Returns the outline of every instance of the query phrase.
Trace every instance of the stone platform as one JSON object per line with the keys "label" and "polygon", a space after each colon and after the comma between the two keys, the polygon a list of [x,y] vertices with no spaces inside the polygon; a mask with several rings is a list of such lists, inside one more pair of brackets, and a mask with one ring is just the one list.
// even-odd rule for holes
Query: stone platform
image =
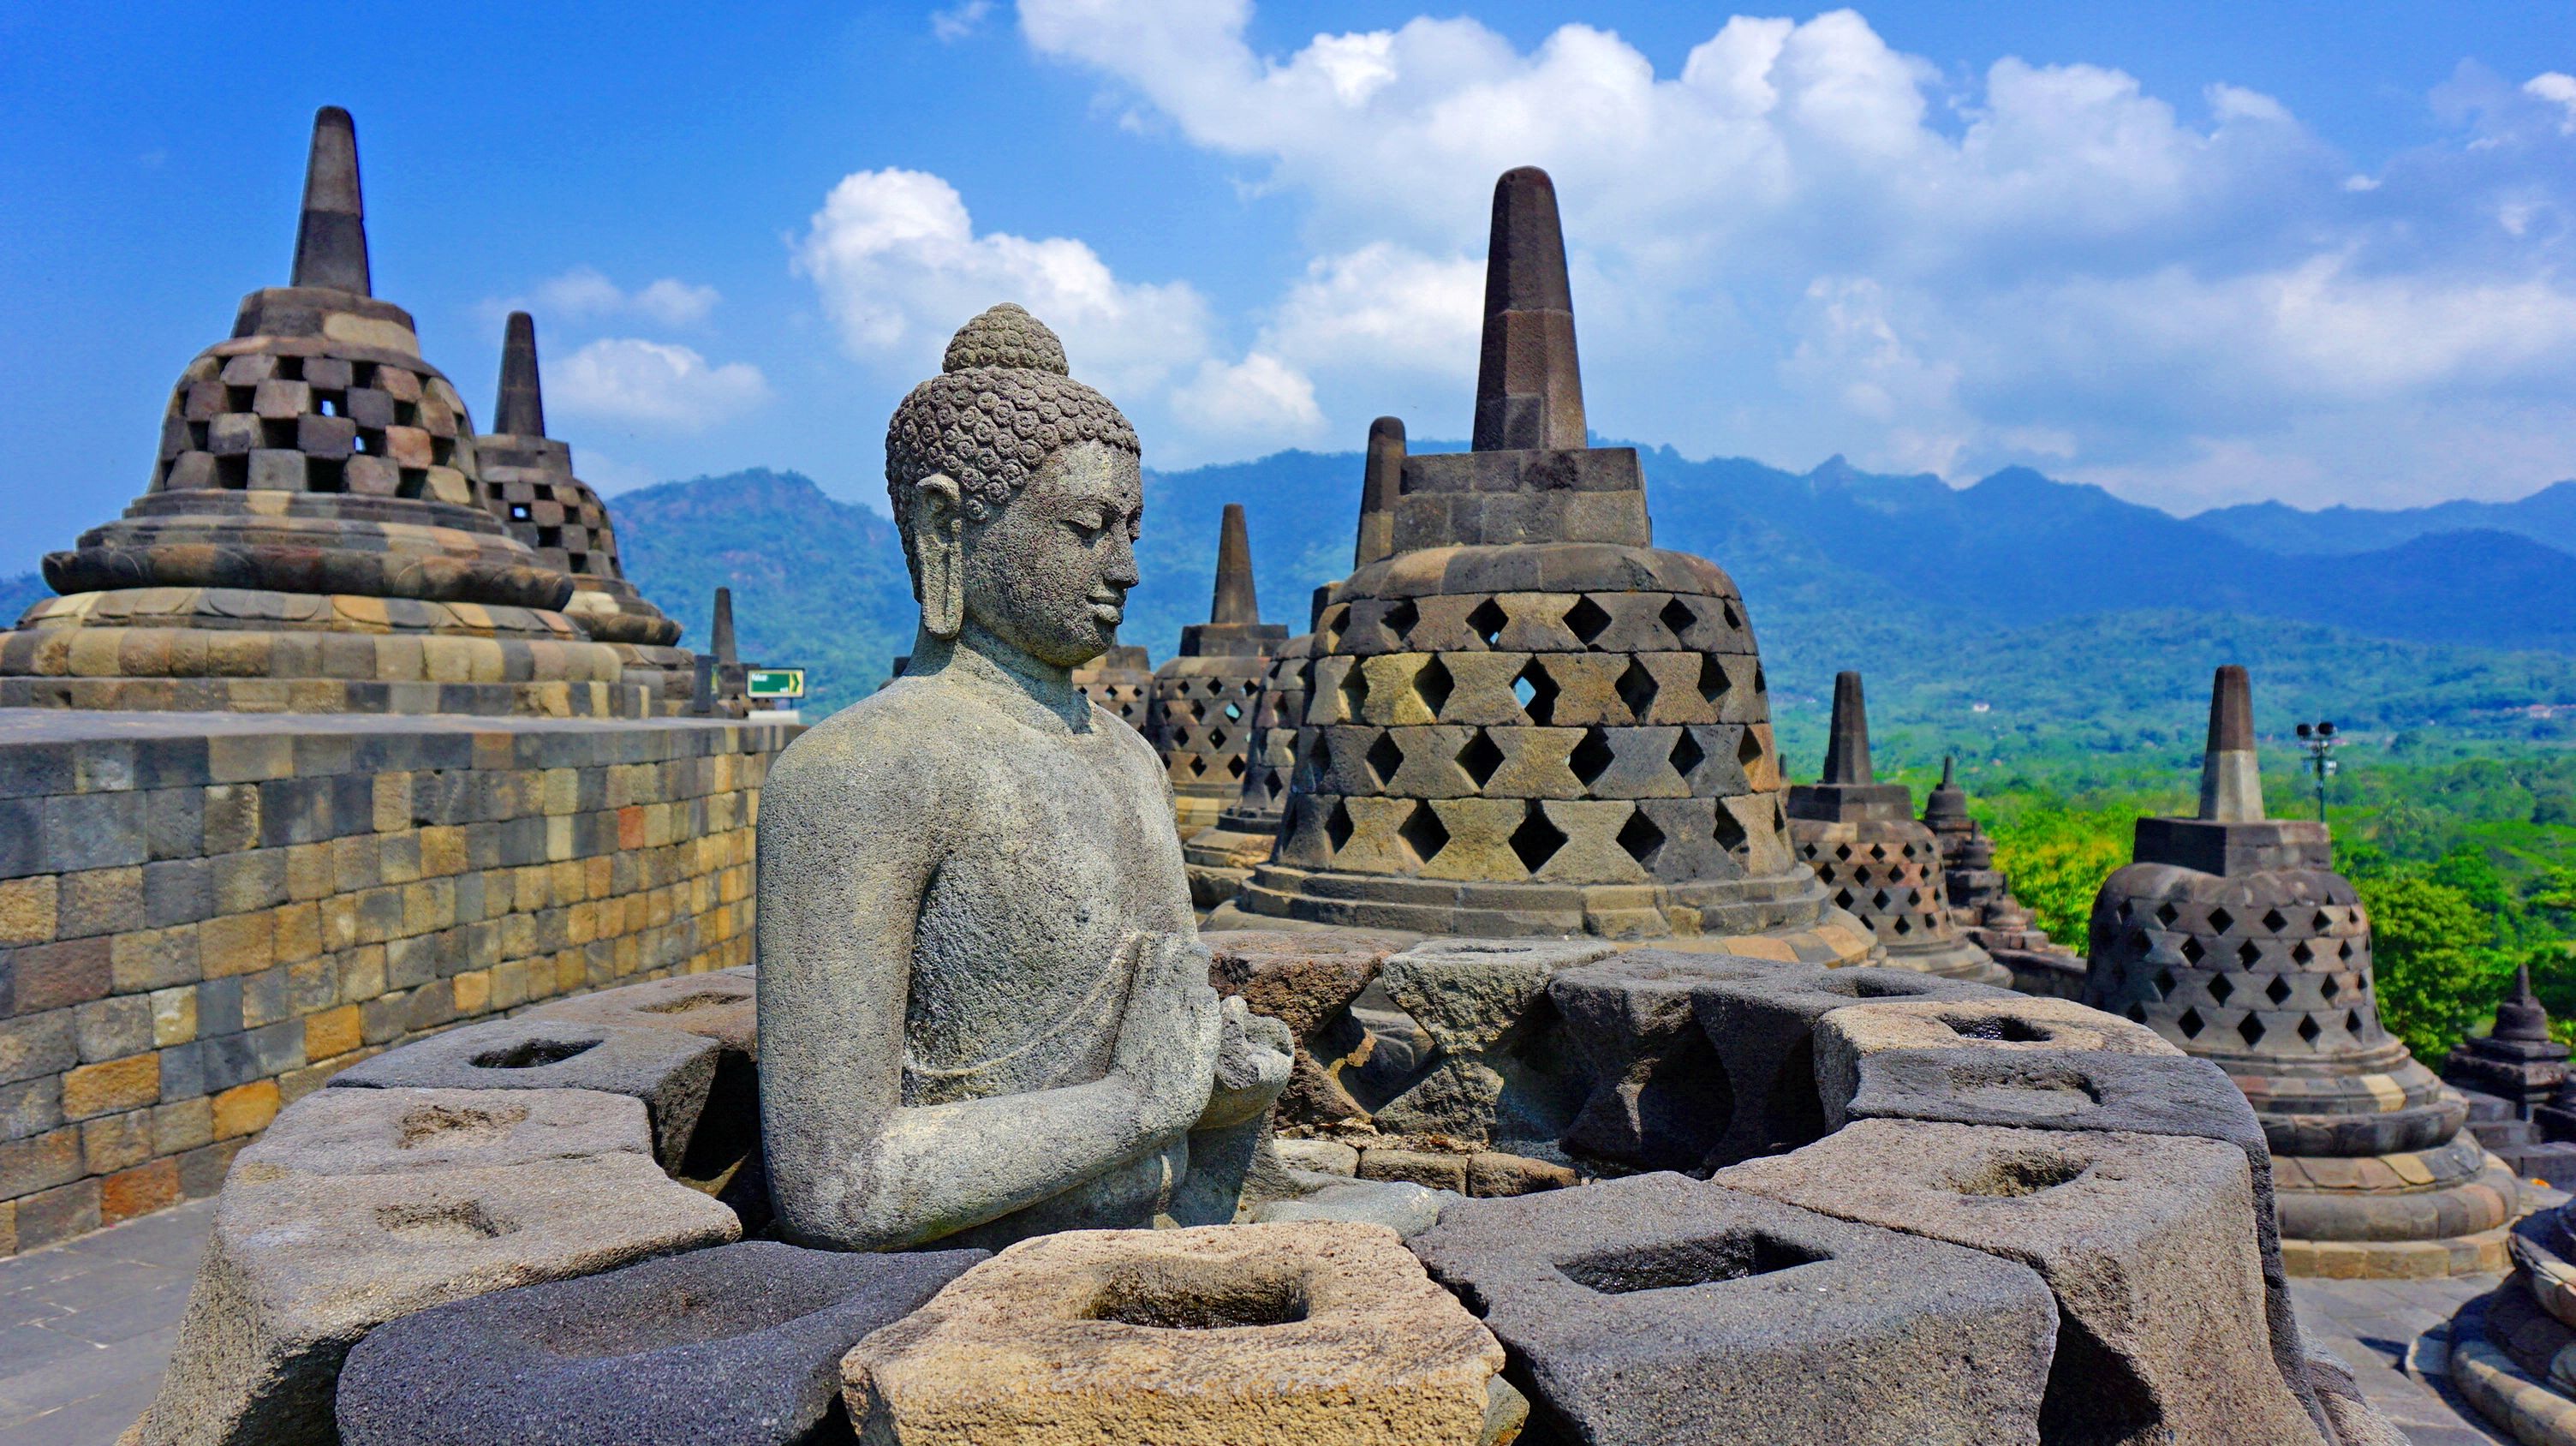
{"label": "stone platform", "polygon": [[795,731],[787,725],[695,720],[619,721],[431,716],[126,713],[0,709],[0,1256],[39,1246],[215,1191],[233,1155],[279,1110],[341,1068],[415,1034],[608,983],[749,962],[755,798],[769,761]]}

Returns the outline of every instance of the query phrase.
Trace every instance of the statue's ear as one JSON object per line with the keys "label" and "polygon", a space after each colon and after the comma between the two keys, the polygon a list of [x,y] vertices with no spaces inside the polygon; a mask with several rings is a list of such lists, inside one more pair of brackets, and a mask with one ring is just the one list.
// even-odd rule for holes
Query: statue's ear
{"label": "statue's ear", "polygon": [[906,534],[917,566],[922,627],[935,638],[954,639],[963,626],[962,542],[963,512],[958,484],[945,474],[934,474],[919,481],[912,490]]}

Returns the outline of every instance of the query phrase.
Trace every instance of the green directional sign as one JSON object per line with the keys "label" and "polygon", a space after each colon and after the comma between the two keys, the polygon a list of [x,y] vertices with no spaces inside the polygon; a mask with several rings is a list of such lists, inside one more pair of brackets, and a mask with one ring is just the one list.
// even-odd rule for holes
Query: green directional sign
{"label": "green directional sign", "polygon": [[805,671],[801,669],[753,668],[746,672],[746,695],[751,698],[801,699],[806,693]]}

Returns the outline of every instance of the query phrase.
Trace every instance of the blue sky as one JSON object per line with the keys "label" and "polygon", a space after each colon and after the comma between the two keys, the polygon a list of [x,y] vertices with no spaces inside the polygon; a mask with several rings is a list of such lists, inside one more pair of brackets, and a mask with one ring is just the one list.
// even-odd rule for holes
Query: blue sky
{"label": "blue sky", "polygon": [[417,314],[427,352],[483,411],[509,306],[537,312],[553,428],[606,488],[760,464],[805,470],[841,496],[879,497],[883,418],[966,314],[1006,297],[1032,305],[1139,424],[1152,466],[1177,467],[1297,446],[1353,449],[1381,411],[1436,437],[1466,430],[1487,188],[1512,163],[1549,166],[1565,203],[1592,423],[1601,432],[1803,469],[1828,455],[1964,480],[2019,462],[2181,512],[2255,498],[2384,506],[2520,494],[2576,472],[2576,4],[1871,5],[1848,12],[1620,4],[1300,5],[1123,0],[952,0],[939,6],[776,4],[662,17],[629,7],[7,6],[0,18],[0,336],[2,573],[111,515],[144,485],[166,390],[190,355],[225,334],[241,293],[284,281],[310,111],[337,102],[357,115],[378,292]]}

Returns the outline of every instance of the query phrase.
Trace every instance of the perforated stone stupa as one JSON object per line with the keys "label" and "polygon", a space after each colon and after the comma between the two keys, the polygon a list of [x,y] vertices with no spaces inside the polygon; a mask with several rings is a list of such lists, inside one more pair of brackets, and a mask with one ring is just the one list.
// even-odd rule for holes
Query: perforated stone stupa
{"label": "perforated stone stupa", "polygon": [[2284,1254],[2294,1272],[2333,1275],[2427,1275],[2504,1269],[2505,1225],[2517,1206],[2517,1182],[2463,1127],[2467,1107],[2382,1027],[2374,990],[2368,917],[2350,884],[2333,871],[2326,824],[2264,817],[2246,671],[2229,665],[2215,676],[2197,817],[2139,819],[2132,863],[2106,880],[2093,909],[2086,1003],[2148,1025],[2182,1049],[2221,1065],[2252,1102],[2272,1147]]}
{"label": "perforated stone stupa", "polygon": [[1942,872],[1942,891],[1951,924],[1962,938],[1982,949],[2012,974],[2015,987],[2029,993],[2071,998],[2081,997],[2086,972],[2082,955],[2053,941],[2037,924],[2034,913],[2013,896],[2007,875],[1995,867],[1995,845],[1968,811],[1966,791],[1956,783],[1954,761],[1945,756],[1942,780],[1928,795],[1921,820],[1938,847]]}
{"label": "perforated stone stupa", "polygon": [[[1114,645],[1098,658],[1072,671],[1072,680],[1079,693],[1142,733],[1149,725],[1154,677],[1147,649],[1142,645]],[[894,671],[899,676],[907,659],[898,658]]]}
{"label": "perforated stone stupa", "polygon": [[574,582],[575,590],[564,610],[591,638],[614,647],[623,664],[624,681],[646,687],[657,712],[677,712],[688,703],[692,682],[692,655],[676,646],[683,628],[648,601],[624,574],[613,523],[600,496],[574,474],[569,445],[546,436],[533,318],[515,311],[507,319],[493,432],[474,438],[484,503],[513,535]]}
{"label": "perforated stone stupa", "polygon": [[1542,170],[1509,171],[1496,185],[1472,451],[1414,457],[1391,428],[1376,440],[1356,572],[1334,588],[1314,627],[1316,663],[1279,856],[1256,871],[1237,902],[1244,911],[1322,923],[1494,936],[1542,934],[1766,936],[1744,947],[1848,964],[1874,947],[1790,851],[1761,665],[1739,593],[1724,572],[1702,558],[1654,548],[1636,452],[1587,446],[1569,284],[1553,184]]}
{"label": "perforated stone stupa", "polygon": [[575,587],[484,509],[472,422],[449,380],[421,357],[411,314],[372,295],[353,124],[336,106],[317,114],[291,285],[254,291],[243,300],[231,335],[191,361],[171,395],[149,487],[121,518],[84,534],[75,550],[47,555],[43,575],[60,596],[37,603],[0,643],[0,706],[338,712],[629,715],[643,711],[642,691],[621,686],[622,660],[559,612]]}
{"label": "perforated stone stupa", "polygon": [[1173,788],[1177,825],[1184,839],[1212,825],[1241,791],[1256,727],[1254,712],[1271,656],[1288,641],[1285,624],[1263,624],[1258,615],[1244,514],[1240,504],[1228,503],[1223,509],[1218,563],[1209,622],[1184,626],[1179,651],[1156,672],[1149,735],[1164,763]]}

